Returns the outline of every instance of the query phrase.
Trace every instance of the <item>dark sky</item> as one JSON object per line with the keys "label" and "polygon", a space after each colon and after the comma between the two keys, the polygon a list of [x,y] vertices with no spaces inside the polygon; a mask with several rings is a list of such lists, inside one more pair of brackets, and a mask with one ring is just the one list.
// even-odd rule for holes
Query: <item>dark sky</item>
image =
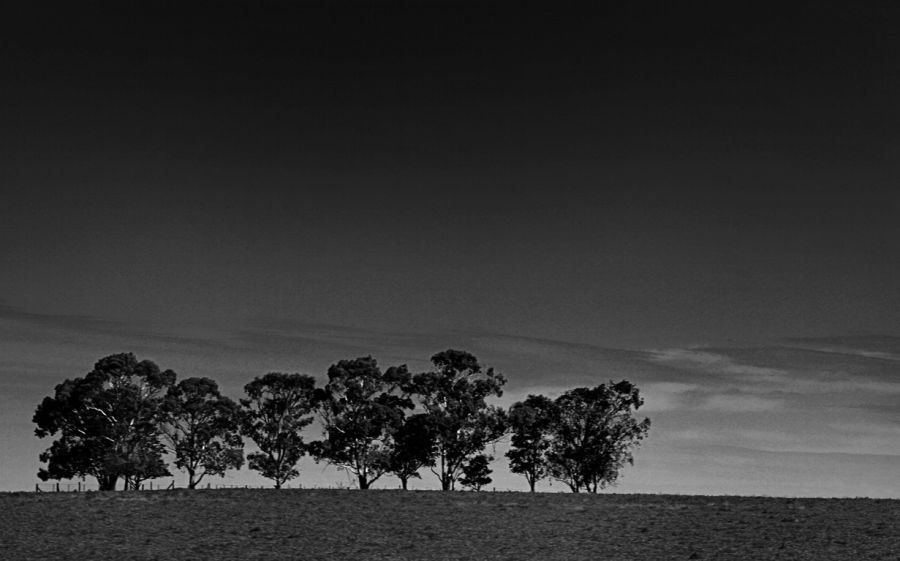
{"label": "dark sky", "polygon": [[[599,2],[589,10],[564,2],[254,2],[231,8],[217,3],[85,4],[53,12],[18,6],[3,16],[0,43],[0,301],[10,332],[22,322],[120,322],[120,330],[141,332],[138,325],[243,327],[248,320],[394,332],[517,337],[640,351],[724,344],[739,347],[797,338],[870,337],[873,342],[900,335],[900,194],[895,190],[900,173],[900,10],[894,2],[690,3]],[[58,340],[35,334],[28,343],[55,357]],[[854,351],[891,353],[880,344]]]}

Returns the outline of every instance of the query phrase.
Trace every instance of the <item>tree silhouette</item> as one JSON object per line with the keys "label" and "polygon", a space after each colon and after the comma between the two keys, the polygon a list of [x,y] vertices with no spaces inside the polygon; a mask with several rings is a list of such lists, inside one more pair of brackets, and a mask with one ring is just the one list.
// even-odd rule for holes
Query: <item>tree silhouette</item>
{"label": "tree silhouette", "polygon": [[174,382],[176,375],[172,370],[161,371],[156,364],[148,360],[138,361],[132,353],[122,353],[101,358],[85,377],[69,379],[56,386],[54,396],[43,398],[33,417],[38,438],[60,435],[39,458],[48,466],[39,470],[38,475],[42,480],[90,476],[95,477],[101,490],[114,490],[119,479],[124,479],[126,488],[137,488],[143,480],[170,475],[163,459],[164,447],[159,443],[162,395]]}
{"label": "tree silhouette", "polygon": [[393,445],[389,457],[389,471],[399,478],[401,482],[402,489],[407,490],[409,479],[422,477],[418,473],[421,468],[434,466],[436,450],[436,432],[433,426],[429,415],[420,413],[407,417],[393,435]]}
{"label": "tree silhouette", "polygon": [[465,487],[476,491],[480,491],[482,487],[491,483],[493,479],[489,476],[492,471],[488,464],[493,458],[482,453],[471,458],[462,468],[462,475],[459,481]]}
{"label": "tree silhouette", "polygon": [[216,382],[208,378],[195,378],[184,379],[169,390],[163,403],[164,416],[163,431],[170,448],[175,456],[175,465],[188,473],[188,488],[194,489],[206,475],[223,476],[228,469],[239,469],[243,464],[243,440],[240,435],[241,411],[238,404],[221,394]]}
{"label": "tree silhouette", "polygon": [[551,446],[555,408],[553,401],[543,395],[530,395],[522,402],[518,402],[512,405],[508,414],[511,433],[511,447],[506,455],[509,460],[510,472],[525,475],[531,492],[534,492],[536,483],[549,475],[549,467],[546,455]]}
{"label": "tree silhouette", "polygon": [[411,409],[413,405],[409,398],[398,393],[400,387],[408,384],[410,376],[405,366],[389,368],[384,374],[379,368],[375,359],[369,356],[350,360],[343,360],[331,366],[328,371],[328,382],[324,388],[316,391],[316,407],[325,432],[325,440],[311,443],[310,450],[317,460],[324,460],[355,475],[360,489],[366,489],[390,469],[390,456],[392,445],[392,435],[402,424],[406,409]]}
{"label": "tree silhouette", "polygon": [[312,422],[313,416],[315,381],[313,377],[302,374],[290,374],[273,372],[256,378],[245,386],[245,392],[248,397],[240,400],[243,410],[242,432],[256,444],[260,451],[248,454],[249,468],[274,481],[274,487],[280,489],[285,482],[298,476],[297,464],[307,450],[301,431]]}
{"label": "tree silhouette", "polygon": [[474,356],[467,352],[450,349],[436,354],[431,358],[436,370],[415,375],[411,384],[411,391],[417,395],[423,410],[428,416],[435,435],[435,448],[433,473],[440,479],[442,490],[453,490],[467,461],[479,453],[489,444],[498,441],[507,429],[505,411],[485,403],[488,396],[501,396],[505,378],[491,368],[484,371]]}
{"label": "tree silhouette", "polygon": [[573,492],[584,490],[594,493],[616,481],[624,464],[633,464],[632,449],[646,437],[650,427],[650,419],[638,422],[633,413],[644,403],[637,388],[627,380],[598,385],[594,388],[577,388],[567,391],[554,401],[553,440],[547,454],[550,475],[568,485]]}

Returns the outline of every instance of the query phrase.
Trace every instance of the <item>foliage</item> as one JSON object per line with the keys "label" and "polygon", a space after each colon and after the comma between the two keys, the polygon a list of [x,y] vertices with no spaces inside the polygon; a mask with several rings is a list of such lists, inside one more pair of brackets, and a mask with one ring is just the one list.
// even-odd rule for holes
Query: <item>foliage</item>
{"label": "foliage", "polygon": [[303,374],[292,374],[273,372],[256,378],[245,386],[245,392],[248,397],[240,400],[243,410],[242,433],[253,441],[260,450],[247,455],[250,469],[257,471],[263,476],[274,481],[275,488],[280,488],[285,482],[298,476],[297,464],[307,450],[301,431],[311,423],[314,400],[315,381],[313,377]]}
{"label": "foliage", "polygon": [[139,490],[144,481],[172,475],[164,459],[166,450],[157,433],[151,438],[136,440],[124,461],[116,460],[121,471],[126,490]]}
{"label": "foliage", "polygon": [[413,377],[410,388],[418,397],[423,410],[428,415],[435,434],[435,466],[431,471],[440,478],[442,490],[453,490],[467,461],[482,451],[487,445],[501,439],[506,429],[505,411],[485,403],[488,396],[501,396],[505,378],[491,368],[483,371],[476,358],[468,352],[451,349],[434,355],[431,360],[435,367],[434,371],[418,374]]}
{"label": "foliage", "polygon": [[420,413],[406,417],[403,422],[393,435],[393,445],[388,460],[388,471],[398,477],[404,490],[408,489],[408,481],[412,478],[420,478],[418,471],[424,467],[433,467],[436,450],[436,433],[429,415]]}
{"label": "foliage", "polygon": [[489,464],[493,458],[484,454],[480,454],[473,457],[463,466],[462,475],[459,480],[461,484],[465,487],[476,491],[480,491],[482,487],[491,483],[493,479],[489,476],[492,471]]}
{"label": "foliage", "polygon": [[390,368],[383,374],[375,359],[369,356],[350,360],[342,360],[328,369],[328,382],[324,388],[316,391],[316,407],[323,427],[325,439],[311,444],[310,451],[316,458],[348,471],[357,477],[359,489],[366,489],[390,469],[390,453],[392,445],[392,435],[402,424],[406,409],[412,409],[412,402],[408,397],[396,394],[399,388],[408,384],[410,376],[405,366]]}
{"label": "foliage", "polygon": [[525,401],[512,404],[508,416],[511,433],[511,446],[506,455],[509,460],[510,472],[526,476],[531,492],[534,492],[536,483],[550,474],[546,455],[551,446],[555,406],[552,400],[542,395],[529,395]]}
{"label": "foliage", "polygon": [[163,430],[171,450],[175,455],[175,465],[188,473],[188,488],[194,489],[206,475],[223,476],[228,469],[239,469],[243,464],[243,441],[240,435],[240,407],[233,400],[221,395],[217,383],[211,379],[194,377],[183,380],[169,389],[163,404],[165,419]]}
{"label": "foliage", "polygon": [[172,370],[161,371],[156,364],[148,360],[138,361],[132,353],[122,353],[101,358],[85,377],[69,379],[56,386],[54,397],[44,397],[33,417],[38,438],[60,435],[39,458],[48,466],[39,470],[38,475],[42,480],[91,476],[97,478],[101,490],[114,490],[119,478],[124,478],[126,488],[137,488],[142,480],[170,475],[162,458],[164,450],[159,441],[162,395],[174,382],[176,375]]}
{"label": "foliage", "polygon": [[650,427],[650,419],[638,422],[633,413],[644,403],[637,387],[625,380],[619,382],[599,385],[594,388],[576,388],[566,392],[555,400],[553,439],[547,454],[550,475],[568,485],[573,492],[584,490],[594,493],[617,480],[622,466],[633,463],[632,449],[646,437]]}

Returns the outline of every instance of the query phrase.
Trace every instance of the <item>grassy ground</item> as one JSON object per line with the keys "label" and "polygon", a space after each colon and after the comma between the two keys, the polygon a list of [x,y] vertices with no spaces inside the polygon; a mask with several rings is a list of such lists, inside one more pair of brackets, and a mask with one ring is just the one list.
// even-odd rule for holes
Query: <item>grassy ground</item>
{"label": "grassy ground", "polygon": [[324,560],[408,559],[412,560],[565,559],[673,560],[677,559],[792,560],[810,559],[823,560],[897,559],[900,554],[900,501],[859,499],[850,500],[626,495],[584,495],[556,494],[309,490],[233,490],[34,494],[20,493],[0,495],[0,559],[17,560],[202,560],[211,559]]}

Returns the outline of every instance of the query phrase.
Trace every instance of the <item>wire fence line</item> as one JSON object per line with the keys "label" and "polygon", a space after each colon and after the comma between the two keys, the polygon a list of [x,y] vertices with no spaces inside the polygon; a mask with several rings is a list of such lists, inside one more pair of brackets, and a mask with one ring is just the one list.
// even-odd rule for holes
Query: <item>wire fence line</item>
{"label": "wire fence line", "polygon": [[[99,485],[85,482],[58,482],[54,483],[35,483],[34,492],[38,493],[57,492],[86,492],[99,491]],[[149,482],[141,484],[138,491],[170,490],[176,488],[173,480],[169,485],[159,483]]]}
{"label": "wire fence line", "polygon": [[[96,483],[80,482],[58,482],[54,483],[36,483],[34,487],[34,493],[89,492],[99,491],[99,487]],[[230,485],[206,483],[195,488],[199,490],[220,489],[273,489],[274,487],[270,485]],[[169,484],[149,482],[141,484],[139,489],[132,491],[149,491],[170,490],[188,487],[177,487],[173,479]],[[294,485],[283,485],[280,489],[351,489],[351,485],[339,484],[324,486],[305,486],[301,484]]]}
{"label": "wire fence line", "polygon": [[[80,482],[57,482],[55,483],[36,483],[34,489],[35,493],[95,492],[99,491],[99,487],[96,483]],[[337,483],[333,485],[315,486],[296,484],[292,485],[284,484],[281,489],[333,490],[345,490],[356,489],[352,485],[345,483]],[[197,490],[228,489],[274,489],[273,485],[231,485],[207,483],[196,487]],[[183,489],[188,487],[177,487],[173,479],[169,484],[149,482],[141,484],[140,488],[132,491],[153,491]],[[497,492],[496,486],[489,491]],[[483,488],[483,492],[489,490]]]}

